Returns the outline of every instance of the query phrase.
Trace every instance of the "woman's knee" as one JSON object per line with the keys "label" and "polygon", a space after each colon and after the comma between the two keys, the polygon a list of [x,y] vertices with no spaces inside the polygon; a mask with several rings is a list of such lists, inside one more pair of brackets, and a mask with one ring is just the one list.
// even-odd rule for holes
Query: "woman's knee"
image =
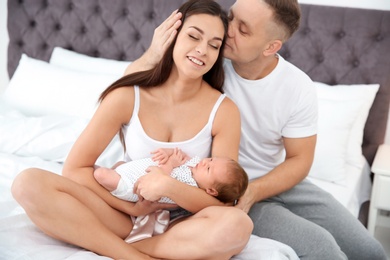
{"label": "woman's knee", "polygon": [[42,180],[42,170],[34,168],[30,168],[23,171],[17,175],[12,184],[11,188],[11,192],[16,201],[20,204],[25,208],[27,207],[41,204],[39,196],[45,192],[42,191],[52,188],[46,186]]}
{"label": "woman's knee", "polygon": [[26,169],[17,175],[12,184],[11,188],[11,192],[14,198],[18,201],[21,199],[25,197],[29,198],[29,192],[31,192],[31,182],[34,181],[33,174],[34,176],[34,169]]}
{"label": "woman's knee", "polygon": [[214,209],[212,209],[211,213],[215,217],[213,221],[215,228],[213,234],[216,237],[212,240],[215,241],[215,248],[221,247],[222,248],[230,248],[235,251],[240,252],[244,248],[248,241],[253,229],[253,222],[245,212],[237,208],[231,207],[223,207],[221,208],[217,207]]}

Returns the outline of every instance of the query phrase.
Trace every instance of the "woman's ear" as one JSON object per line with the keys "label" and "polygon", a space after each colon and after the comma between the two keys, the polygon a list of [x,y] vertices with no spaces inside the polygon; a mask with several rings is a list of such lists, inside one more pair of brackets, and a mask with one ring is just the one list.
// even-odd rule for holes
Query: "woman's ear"
{"label": "woman's ear", "polygon": [[269,43],[267,48],[263,51],[263,55],[266,56],[274,55],[281,49],[282,45],[282,41],[280,40],[274,40]]}
{"label": "woman's ear", "polygon": [[214,188],[207,188],[206,191],[206,193],[210,195],[216,197],[214,196],[218,196],[218,191]]}

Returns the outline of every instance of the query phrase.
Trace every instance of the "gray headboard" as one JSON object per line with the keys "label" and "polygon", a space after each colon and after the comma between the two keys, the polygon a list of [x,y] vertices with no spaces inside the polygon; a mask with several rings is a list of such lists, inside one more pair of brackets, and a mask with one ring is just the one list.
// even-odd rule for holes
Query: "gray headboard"
{"label": "gray headboard", "polygon": [[[92,56],[123,60],[133,60],[139,57],[149,45],[155,27],[185,0],[37,0],[8,0],[8,29],[10,41],[8,51],[8,73],[12,76],[23,52],[32,57],[48,61],[54,47],[59,46]],[[373,105],[365,128],[363,150],[368,162],[372,163],[378,145],[384,142],[390,98],[390,11],[371,10],[307,5],[302,5],[302,22],[299,30],[282,49],[281,55],[302,69],[314,80],[333,85],[338,84],[357,84],[380,83],[381,86]],[[227,10],[234,0],[222,0],[218,1]]]}

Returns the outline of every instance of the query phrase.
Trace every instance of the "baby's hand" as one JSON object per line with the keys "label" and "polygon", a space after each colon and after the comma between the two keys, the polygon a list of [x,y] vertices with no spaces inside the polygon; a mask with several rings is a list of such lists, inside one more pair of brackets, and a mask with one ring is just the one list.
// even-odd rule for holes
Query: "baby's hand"
{"label": "baby's hand", "polygon": [[180,166],[186,162],[187,158],[186,154],[181,151],[180,149],[176,148],[175,148],[172,155],[171,155],[169,159],[174,167]]}
{"label": "baby's hand", "polygon": [[151,152],[152,155],[153,153],[152,160],[154,161],[158,161],[160,165],[165,164],[168,160],[171,155],[172,152],[171,152],[167,149],[160,148],[156,150]]}

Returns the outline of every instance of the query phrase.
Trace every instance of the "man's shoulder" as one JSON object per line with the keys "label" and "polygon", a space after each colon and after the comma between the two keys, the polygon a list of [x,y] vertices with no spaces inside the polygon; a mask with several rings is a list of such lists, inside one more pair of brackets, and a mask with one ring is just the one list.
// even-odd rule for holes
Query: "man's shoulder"
{"label": "man's shoulder", "polygon": [[283,66],[283,70],[285,70],[284,75],[291,78],[291,80],[299,80],[302,82],[306,82],[311,85],[312,83],[312,79],[301,69],[292,63],[286,60],[281,56],[279,55],[280,62],[281,62]]}

